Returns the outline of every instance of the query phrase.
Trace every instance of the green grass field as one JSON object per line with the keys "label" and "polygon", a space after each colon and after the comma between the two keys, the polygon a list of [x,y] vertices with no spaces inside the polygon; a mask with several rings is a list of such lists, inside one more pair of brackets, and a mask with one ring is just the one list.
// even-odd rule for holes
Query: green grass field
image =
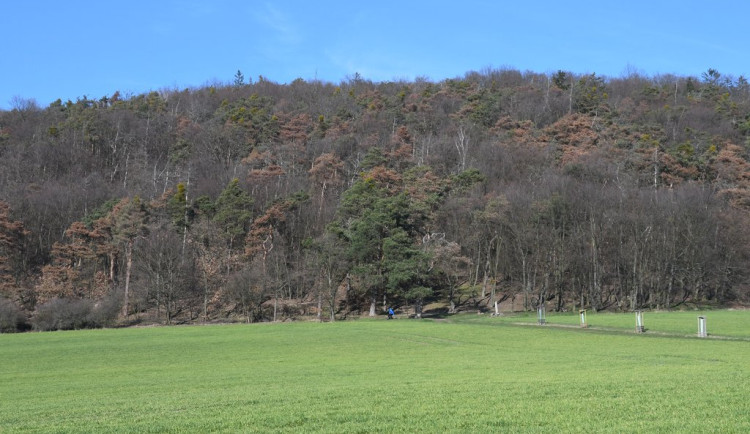
{"label": "green grass field", "polygon": [[[141,328],[0,335],[0,433],[33,432],[577,432],[750,432],[750,311],[707,312],[709,334],[719,336],[721,322],[727,319],[726,339],[685,337],[698,329],[677,313],[645,314],[647,334],[635,335],[626,314],[589,316],[590,329],[518,325],[524,318],[534,321],[536,316],[502,317],[463,315],[443,320],[364,320],[330,323],[298,323]],[[551,325],[568,320],[577,325],[577,316],[547,316]],[[655,333],[661,320],[670,336]]]}

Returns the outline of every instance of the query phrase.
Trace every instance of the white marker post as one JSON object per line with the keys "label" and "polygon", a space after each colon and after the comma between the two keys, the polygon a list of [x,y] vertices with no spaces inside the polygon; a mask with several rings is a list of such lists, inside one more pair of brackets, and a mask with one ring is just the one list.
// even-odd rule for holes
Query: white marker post
{"label": "white marker post", "polygon": [[643,319],[643,312],[639,310],[635,312],[636,320],[636,333],[644,333],[645,331]]}
{"label": "white marker post", "polygon": [[546,323],[546,318],[545,309],[543,305],[542,305],[538,307],[538,324],[541,325],[545,325]]}
{"label": "white marker post", "polygon": [[586,318],[586,311],[585,309],[583,310],[579,310],[580,322],[580,326],[583,328],[587,328],[588,326]]}
{"label": "white marker post", "polygon": [[708,336],[707,332],[706,319],[704,316],[699,316],[698,319],[698,324],[699,328],[698,332],[698,336],[704,338]]}

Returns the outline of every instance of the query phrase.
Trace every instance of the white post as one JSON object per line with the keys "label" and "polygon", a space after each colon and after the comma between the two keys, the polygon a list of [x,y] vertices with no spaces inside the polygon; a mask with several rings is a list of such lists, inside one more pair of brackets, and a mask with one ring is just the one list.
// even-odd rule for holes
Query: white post
{"label": "white post", "polygon": [[699,316],[698,319],[698,323],[699,327],[698,336],[701,337],[707,337],[707,333],[706,318],[703,316]]}
{"label": "white post", "polygon": [[544,325],[546,324],[546,320],[545,309],[543,305],[542,305],[538,307],[538,324],[540,325]]}
{"label": "white post", "polygon": [[495,316],[498,316],[499,314],[498,303],[496,300],[494,303]]}
{"label": "white post", "polygon": [[580,319],[580,326],[583,328],[587,328],[588,326],[586,319],[586,311],[585,309],[579,311]]}
{"label": "white post", "polygon": [[643,320],[643,314],[641,310],[635,312],[636,318],[636,333],[644,333],[645,331]]}

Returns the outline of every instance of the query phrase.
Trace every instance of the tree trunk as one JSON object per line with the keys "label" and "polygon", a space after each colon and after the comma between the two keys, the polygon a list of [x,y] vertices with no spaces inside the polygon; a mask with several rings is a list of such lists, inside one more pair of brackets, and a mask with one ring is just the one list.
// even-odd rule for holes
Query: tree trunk
{"label": "tree trunk", "polygon": [[346,299],[347,313],[345,316],[351,311],[351,302],[350,298],[351,284],[351,280],[350,275],[351,274],[347,273],[346,278],[346,291],[345,295]]}
{"label": "tree trunk", "polygon": [[333,322],[335,318],[335,314],[336,294],[338,290],[338,286],[334,287],[332,273],[329,267],[326,273],[327,283],[327,303],[329,307],[330,313],[330,321]]}
{"label": "tree trunk", "polygon": [[317,318],[319,322],[322,322],[322,292],[319,292],[318,294],[317,311]]}
{"label": "tree trunk", "polygon": [[483,280],[481,297],[482,301],[486,296],[490,269],[490,258],[492,246],[497,236],[494,236],[487,244],[486,260],[485,260]]}
{"label": "tree trunk", "polygon": [[203,323],[207,323],[207,314],[208,294],[208,283],[204,281],[203,305],[203,310],[202,308],[203,318]]}
{"label": "tree trunk", "polygon": [[157,318],[159,318],[161,314],[162,301],[161,296],[161,284],[162,286],[160,271],[157,271],[156,274],[155,279],[156,283],[155,288],[156,286],[156,300],[157,314]]}
{"label": "tree trunk", "polygon": [[115,255],[116,254],[112,253],[109,256],[109,276],[110,284],[113,288],[114,287],[115,279]]}
{"label": "tree trunk", "polygon": [[278,288],[276,288],[274,292],[274,296],[273,315],[273,322],[276,322],[277,320],[278,297]]}
{"label": "tree trunk", "polygon": [[125,318],[129,317],[128,316],[129,310],[129,290],[130,280],[132,268],[132,261],[133,241],[129,240],[126,245],[125,251],[126,257],[126,270],[124,292],[124,296],[123,309],[122,313]]}

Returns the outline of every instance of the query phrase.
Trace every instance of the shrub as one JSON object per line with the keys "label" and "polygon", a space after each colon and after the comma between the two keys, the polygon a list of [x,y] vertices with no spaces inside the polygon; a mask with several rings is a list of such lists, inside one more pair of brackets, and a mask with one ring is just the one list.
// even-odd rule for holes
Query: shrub
{"label": "shrub", "polygon": [[111,294],[100,300],[95,304],[89,316],[90,323],[90,327],[105,327],[114,325],[117,318],[121,310],[122,304],[121,296]]}
{"label": "shrub", "polygon": [[11,333],[27,329],[27,319],[24,313],[13,301],[0,297],[0,333]]}
{"label": "shrub", "polygon": [[121,307],[120,300],[117,296],[111,295],[95,303],[91,300],[55,298],[37,307],[32,322],[34,329],[42,331],[79,329],[86,328],[97,328],[113,325]]}
{"label": "shrub", "polygon": [[84,328],[89,325],[89,317],[93,308],[93,304],[90,300],[71,299],[55,298],[37,307],[34,315],[32,321],[34,328],[41,331],[62,330],[67,330]]}

